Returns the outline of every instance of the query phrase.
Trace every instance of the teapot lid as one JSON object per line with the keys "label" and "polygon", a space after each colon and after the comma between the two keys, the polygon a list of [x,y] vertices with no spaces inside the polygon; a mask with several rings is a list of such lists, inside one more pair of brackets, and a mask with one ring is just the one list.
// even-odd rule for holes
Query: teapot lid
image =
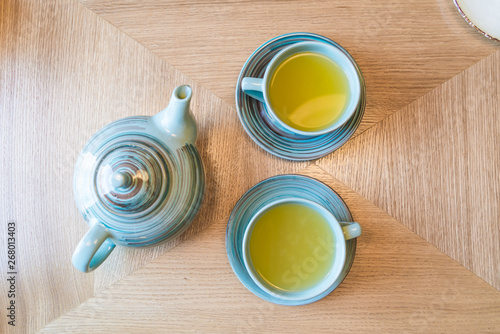
{"label": "teapot lid", "polygon": [[190,145],[172,151],[161,139],[161,135],[150,121],[150,117],[129,117],[114,122],[104,127],[91,138],[80,155],[75,168],[74,183],[75,200],[79,209],[86,220],[98,222],[106,227],[118,244],[133,246],[144,246],[156,243],[181,232],[188,226],[184,223],[192,218],[198,209],[204,188],[204,174],[201,160],[195,147]]}

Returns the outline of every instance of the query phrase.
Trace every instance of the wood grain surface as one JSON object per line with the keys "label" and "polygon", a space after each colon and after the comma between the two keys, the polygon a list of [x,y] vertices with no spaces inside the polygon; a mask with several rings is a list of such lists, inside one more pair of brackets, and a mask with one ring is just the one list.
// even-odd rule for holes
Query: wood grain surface
{"label": "wood grain surface", "polygon": [[500,51],[498,51],[422,97],[346,144],[342,149],[316,163],[323,168],[383,209],[415,232],[492,285],[500,290],[500,118],[499,114],[500,98]]}
{"label": "wood grain surface", "polygon": [[[425,241],[431,242],[492,285],[499,289],[499,191],[498,174],[499,46],[479,35],[461,19],[451,1],[396,1],[264,2],[238,1],[225,3],[144,1],[4,0],[0,4],[0,275],[2,291],[7,291],[7,221],[17,224],[16,328],[6,324],[7,293],[0,293],[0,333],[61,332],[65,333],[198,331],[205,332],[311,332],[338,330],[358,332],[499,332],[500,293]],[[81,274],[70,263],[72,252],[88,228],[73,202],[72,180],[74,164],[86,141],[101,127],[124,116],[155,114],[167,105],[172,89],[181,83],[193,86],[192,110],[198,124],[198,146],[207,171],[206,197],[199,215],[185,234],[169,243],[146,249],[117,248],[103,266],[91,274]],[[282,307],[260,300],[245,289],[230,269],[224,247],[225,224],[237,199],[256,182],[273,175],[301,171],[321,179],[340,192],[366,232],[360,240],[353,270],[338,290],[320,302],[302,307]],[[342,44],[358,61],[369,85],[367,112],[356,138],[334,154],[312,164],[286,161],[269,155],[252,142],[239,123],[234,106],[234,89],[240,68],[253,50],[269,38],[293,31],[308,31],[322,34]]]}
{"label": "wood grain surface", "polygon": [[[244,132],[233,108],[221,100],[75,1],[34,4],[27,2],[8,1],[2,3],[2,56],[0,62],[3,83],[0,91],[2,118],[2,187],[1,234],[7,236],[7,220],[17,224],[19,310],[19,332],[33,332],[157,256],[216,221],[225,220],[239,194],[252,184],[277,173],[294,172],[308,163],[290,163],[272,156],[258,148]],[[77,271],[70,262],[72,252],[88,228],[74,205],[72,185],[73,168],[78,154],[87,140],[101,127],[119,118],[135,115],[152,115],[166,107],[173,88],[180,84],[190,84],[193,88],[192,111],[198,122],[199,137],[197,142],[207,173],[206,194],[200,213],[188,231],[178,239],[155,248],[139,249],[117,248],[96,273],[86,275]],[[0,261],[1,279],[5,281],[7,273],[7,261]],[[0,305],[7,305],[7,294],[0,294]],[[7,330],[7,319],[2,315],[0,328]],[[5,250],[7,239],[1,237],[0,249]]]}
{"label": "wood grain surface", "polygon": [[223,2],[146,0],[138,2],[123,0],[81,0],[84,4],[177,68],[205,86],[230,104],[234,104],[234,92],[239,73],[248,56],[259,46],[268,40],[282,34],[303,31],[321,34],[339,43],[356,59],[365,77],[368,92],[366,113],[358,132],[363,131],[486,56],[492,53],[498,45],[480,35],[466,24],[450,0],[425,0],[411,1],[389,0],[369,1],[363,0],[305,1],[254,1],[240,0]]}
{"label": "wood grain surface", "polygon": [[44,328],[41,333],[78,332],[85,331],[131,333],[139,332],[156,333],[185,331],[196,332],[266,332],[299,333],[338,332],[349,333],[372,332],[423,333],[482,333],[499,331],[500,293],[408,229],[377,207],[316,166],[311,166],[300,173],[317,178],[336,190],[351,209],[352,215],[363,227],[363,234],[359,240],[354,263],[350,273],[339,288],[323,300],[309,305],[294,307],[281,306],[262,301],[246,289],[233,274],[225,250],[224,242],[226,221],[219,222],[132,274]]}

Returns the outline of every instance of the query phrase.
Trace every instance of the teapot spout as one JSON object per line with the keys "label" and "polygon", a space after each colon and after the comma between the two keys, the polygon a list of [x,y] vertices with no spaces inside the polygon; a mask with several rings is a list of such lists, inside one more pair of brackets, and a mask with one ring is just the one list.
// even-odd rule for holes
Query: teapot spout
{"label": "teapot spout", "polygon": [[174,146],[178,148],[190,144],[194,145],[197,137],[197,130],[195,121],[189,110],[190,103],[192,95],[192,90],[190,86],[186,85],[182,85],[175,88],[173,92],[168,106],[158,114],[152,116],[152,121],[162,133],[170,145]]}

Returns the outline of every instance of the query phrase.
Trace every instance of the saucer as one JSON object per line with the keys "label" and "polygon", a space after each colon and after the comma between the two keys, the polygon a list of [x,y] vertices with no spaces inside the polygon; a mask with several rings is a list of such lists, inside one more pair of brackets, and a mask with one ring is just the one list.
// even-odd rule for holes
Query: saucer
{"label": "saucer", "polygon": [[318,203],[327,209],[340,221],[350,222],[354,220],[343,200],[330,188],[320,181],[306,176],[290,174],[285,174],[269,178],[257,184],[245,193],[236,204],[230,216],[226,232],[226,249],[231,267],[240,281],[246,288],[259,297],[270,302],[283,305],[301,305],[314,302],[323,298],[337,288],[347,275],[353,265],[356,247],[356,238],[346,241],[346,261],[339,277],[330,288],[321,294],[309,299],[289,301],[276,298],[260,288],[251,278],[244,266],[242,247],[244,232],[253,215],[266,205],[279,199],[294,198],[306,199]]}
{"label": "saucer", "polygon": [[[357,64],[350,54],[338,44],[327,38],[313,33],[292,33],[279,36],[266,42],[253,52],[244,65],[238,78],[235,97],[238,116],[245,130],[257,145],[272,154],[285,159],[301,161],[317,159],[326,155],[340,148],[355,132],[361,122],[364,113],[366,102],[366,88],[362,74]],[[241,82],[244,77],[263,77],[267,65],[277,52],[292,44],[306,41],[312,41],[326,43],[335,47],[344,53],[353,63],[359,76],[361,87],[361,95],[358,107],[350,119],[341,127],[329,133],[313,137],[281,135],[287,130],[275,128],[271,124],[267,123],[262,115],[268,112],[263,103],[252,98],[243,92],[241,88]]]}

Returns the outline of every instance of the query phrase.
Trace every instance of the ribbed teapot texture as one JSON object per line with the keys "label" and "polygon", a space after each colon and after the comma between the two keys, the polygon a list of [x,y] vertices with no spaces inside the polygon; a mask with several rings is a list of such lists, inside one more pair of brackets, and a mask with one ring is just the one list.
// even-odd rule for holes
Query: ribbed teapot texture
{"label": "ribbed teapot texture", "polygon": [[103,249],[91,249],[80,242],[73,256],[73,263],[80,270],[86,272],[95,269],[100,263],[92,265],[92,261],[103,260],[108,256],[115,244],[134,247],[151,246],[175,237],[187,228],[200,206],[204,189],[204,169],[199,153],[194,145],[197,133],[195,122],[189,110],[191,91],[190,86],[179,86],[174,90],[169,106],[158,114],[151,117],[130,117],[118,120],[102,128],[90,139],[80,154],[75,168],[74,179],[74,192],[76,204],[85,219],[99,236],[96,240],[104,239],[107,247],[111,249],[106,255]]}

